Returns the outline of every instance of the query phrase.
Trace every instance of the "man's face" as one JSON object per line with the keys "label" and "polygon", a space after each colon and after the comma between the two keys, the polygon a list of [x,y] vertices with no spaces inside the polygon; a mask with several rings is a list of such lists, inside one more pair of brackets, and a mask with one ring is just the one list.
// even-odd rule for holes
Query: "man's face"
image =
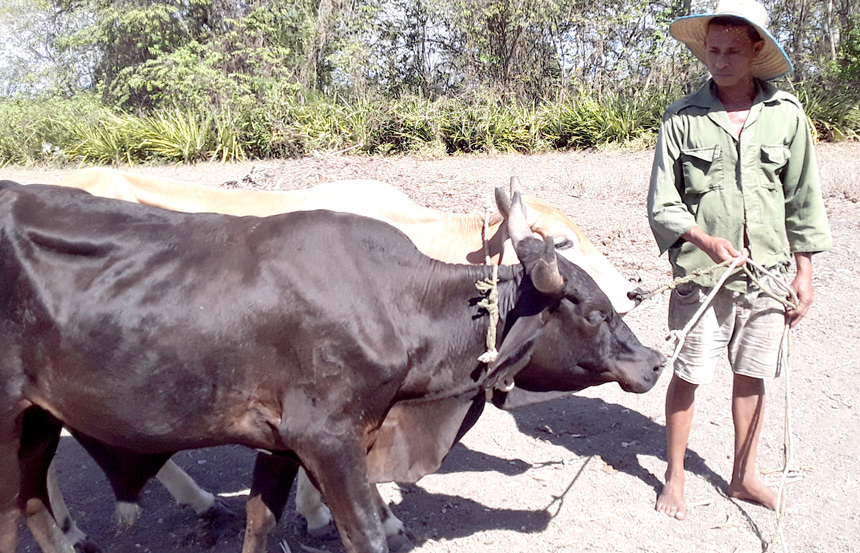
{"label": "man's face", "polygon": [[747,29],[743,27],[711,25],[705,37],[706,64],[716,84],[721,87],[727,87],[752,80],[752,63],[754,59],[764,45],[762,40],[754,42],[747,33]]}

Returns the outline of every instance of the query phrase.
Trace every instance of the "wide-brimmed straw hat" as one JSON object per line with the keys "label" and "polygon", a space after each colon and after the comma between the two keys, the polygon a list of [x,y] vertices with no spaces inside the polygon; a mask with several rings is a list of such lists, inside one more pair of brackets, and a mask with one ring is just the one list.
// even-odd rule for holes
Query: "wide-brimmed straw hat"
{"label": "wide-brimmed straw hat", "polygon": [[783,50],[767,30],[767,9],[756,0],[720,0],[713,13],[688,16],[677,19],[670,26],[670,33],[678,40],[686,44],[697,58],[705,62],[705,47],[704,42],[709,23],[716,16],[730,16],[740,18],[750,23],[758,32],[765,44],[753,62],[752,71],[754,76],[766,80],[774,79],[783,76],[793,69],[792,64]]}

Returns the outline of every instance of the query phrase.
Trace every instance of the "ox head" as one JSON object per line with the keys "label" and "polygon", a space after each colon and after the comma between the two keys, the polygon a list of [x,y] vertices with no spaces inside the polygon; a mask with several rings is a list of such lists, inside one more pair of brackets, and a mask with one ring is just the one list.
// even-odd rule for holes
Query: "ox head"
{"label": "ox head", "polygon": [[[512,178],[511,208],[508,213],[507,226],[517,254],[524,266],[535,292],[526,295],[533,298],[518,302],[515,321],[509,333],[530,336],[531,346],[525,360],[521,350],[515,354],[507,354],[503,345],[494,367],[494,371],[514,373],[514,388],[509,391],[495,391],[493,400],[496,405],[504,408],[548,399],[547,393],[570,392],[609,382],[618,382],[624,391],[640,393],[647,391],[654,386],[665,364],[665,358],[655,350],[643,346],[614,309],[606,295],[583,269],[557,254],[551,239],[544,241],[534,238],[521,203],[518,182]],[[516,369],[508,370],[505,364],[517,365]]]}
{"label": "ox head", "polygon": [[[522,200],[525,209],[528,226],[534,234],[544,240],[551,239],[559,255],[583,269],[590,275],[611,301],[613,308],[622,315],[632,310],[641,300],[641,291],[619,273],[617,269],[601,254],[578,226],[561,211],[534,198],[523,196]],[[504,188],[498,187],[496,191],[496,203],[501,214],[507,218],[510,211],[511,196]],[[512,183],[517,178],[513,176]]]}

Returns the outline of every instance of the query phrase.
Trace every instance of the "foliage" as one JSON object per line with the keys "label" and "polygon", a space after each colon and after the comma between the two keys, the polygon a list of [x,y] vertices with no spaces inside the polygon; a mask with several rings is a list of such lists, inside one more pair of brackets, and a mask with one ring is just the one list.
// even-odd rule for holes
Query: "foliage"
{"label": "foliage", "polygon": [[807,116],[820,140],[840,140],[845,139],[860,140],[860,94],[855,87],[846,87],[839,89],[830,89],[815,82],[809,81],[798,84],[794,91],[799,100],[803,103]]}
{"label": "foliage", "polygon": [[[45,161],[121,162],[223,160],[342,151],[381,154],[416,152],[538,152],[553,148],[584,148],[616,143],[649,144],[666,106],[698,85],[706,75],[704,66],[666,32],[671,21],[680,16],[709,9],[701,0],[669,0],[664,2],[528,0],[280,0],[241,2],[230,0],[7,0],[0,8],[0,25],[4,30],[0,60],[0,164]],[[857,111],[860,79],[860,6],[852,0],[764,0],[771,13],[771,30],[795,62],[798,70],[779,85],[795,88],[821,138],[858,138],[860,123]]]}
{"label": "foliage", "polygon": [[855,86],[860,85],[860,15],[853,18],[853,28],[848,32],[844,38],[843,45],[835,65],[835,72],[840,82],[851,83]]}
{"label": "foliage", "polygon": [[68,128],[71,122],[94,119],[99,119],[110,112],[103,108],[93,95],[80,94],[71,99],[65,99],[57,97],[19,98],[0,98],[0,166],[10,162],[18,164],[31,164],[37,162],[66,162],[68,158],[64,148],[74,140]]}

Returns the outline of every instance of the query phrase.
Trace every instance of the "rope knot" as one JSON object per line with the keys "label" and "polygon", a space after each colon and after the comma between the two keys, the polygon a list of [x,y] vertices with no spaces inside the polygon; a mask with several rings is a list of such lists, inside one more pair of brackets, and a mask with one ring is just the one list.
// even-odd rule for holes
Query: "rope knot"
{"label": "rope knot", "polygon": [[487,311],[490,319],[486,338],[487,351],[477,358],[480,362],[488,364],[493,363],[497,359],[498,355],[496,348],[496,333],[499,316],[498,301],[499,297],[498,290],[498,265],[493,265],[493,277],[476,282],[476,287],[481,293],[487,295],[477,305]]}
{"label": "rope knot", "polygon": [[496,348],[496,333],[499,316],[498,303],[498,265],[492,264],[488,246],[489,220],[489,210],[484,216],[482,237],[485,253],[485,261],[487,265],[492,265],[493,269],[492,277],[476,282],[476,287],[482,294],[486,294],[485,298],[479,302],[478,306],[486,310],[490,318],[486,340],[487,350],[477,358],[481,363],[490,364],[494,363],[498,357],[498,352]]}

